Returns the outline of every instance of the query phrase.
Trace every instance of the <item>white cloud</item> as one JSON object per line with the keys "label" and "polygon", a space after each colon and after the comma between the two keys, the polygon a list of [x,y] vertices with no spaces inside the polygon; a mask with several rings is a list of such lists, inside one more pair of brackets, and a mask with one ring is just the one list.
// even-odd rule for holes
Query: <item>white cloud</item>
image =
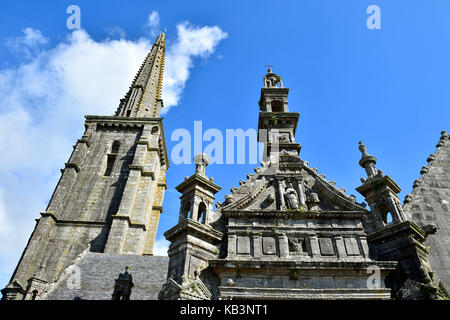
{"label": "white cloud", "polygon": [[105,28],[105,32],[111,37],[113,38],[117,38],[122,39],[126,37],[126,33],[122,28],[115,26],[111,27],[109,27]]}
{"label": "white cloud", "polygon": [[214,52],[219,42],[223,39],[227,38],[227,33],[223,32],[220,28],[216,26],[212,27],[208,26],[200,27],[193,26],[188,22],[184,22],[177,25],[177,39],[175,43],[169,47],[166,53],[166,64],[163,82],[163,98],[165,106],[163,113],[167,113],[170,107],[177,105],[190,73],[190,70],[193,66],[193,59],[196,57],[206,58]]}
{"label": "white cloud", "polygon": [[16,38],[6,40],[6,43],[9,47],[18,52],[20,51],[24,56],[25,58],[29,58],[38,51],[41,45],[48,43],[48,38],[45,38],[40,31],[32,28],[26,28],[22,30],[24,35]]}
{"label": "white cloud", "polygon": [[[0,70],[0,277],[10,276],[35,225],[34,219],[44,210],[60,176],[59,170],[69,157],[74,143],[83,134],[84,114],[111,115],[115,113],[120,98],[124,96],[140,65],[151,47],[153,39],[143,38],[133,41],[125,39],[94,41],[85,30],[75,30],[64,40],[52,48],[44,48],[48,41],[39,30],[26,28],[22,37],[8,40],[8,45],[15,50],[20,49],[30,57],[14,68]],[[166,111],[178,103],[195,57],[204,58],[213,53],[219,41],[227,36],[217,27],[195,27],[186,22],[177,26],[177,37],[172,45],[168,42],[163,94]],[[167,255],[167,244],[162,239],[155,242],[155,254]],[[150,20],[155,25],[159,18],[157,11]],[[27,44],[21,47],[18,43]]]}
{"label": "white cloud", "polygon": [[7,223],[7,221],[6,217],[7,217],[5,205],[3,204],[5,200],[2,191],[0,191],[0,234],[2,234],[9,235],[11,232],[11,225]]}
{"label": "white cloud", "polygon": [[155,256],[167,256],[168,254],[167,252],[170,244],[169,241],[166,240],[161,238],[162,239],[156,239],[154,243],[153,254]]}
{"label": "white cloud", "polygon": [[144,28],[148,33],[149,35],[153,37],[157,35],[159,33],[160,21],[159,13],[156,11],[152,11],[152,12],[148,17],[148,19],[145,25],[144,24]]}

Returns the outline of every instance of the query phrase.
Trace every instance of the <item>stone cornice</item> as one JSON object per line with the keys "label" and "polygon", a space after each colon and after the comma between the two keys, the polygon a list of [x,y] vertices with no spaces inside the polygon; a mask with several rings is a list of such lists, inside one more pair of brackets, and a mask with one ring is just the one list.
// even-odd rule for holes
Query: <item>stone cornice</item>
{"label": "stone cornice", "polygon": [[366,214],[366,211],[299,211],[281,211],[247,210],[243,211],[235,210],[223,210],[222,213],[226,218],[234,217],[241,218],[272,218],[295,219],[311,218],[326,219],[364,219],[364,215]]}
{"label": "stone cornice", "polygon": [[119,123],[132,125],[143,125],[155,123],[162,123],[163,118],[138,117],[131,117],[109,116],[87,115],[85,117],[87,123],[101,123],[114,125]]}
{"label": "stone cornice", "polygon": [[214,229],[208,225],[202,224],[194,220],[188,218],[182,222],[164,233],[165,238],[170,241],[182,233],[190,234],[194,234],[203,238],[207,238],[215,242],[222,241],[223,233]]}
{"label": "stone cornice", "polygon": [[68,220],[58,219],[55,214],[54,212],[50,211],[40,212],[41,217],[48,217],[52,218],[55,222],[57,224],[66,224],[89,225],[93,225],[102,226],[109,225],[109,223],[105,222],[97,221],[93,221],[83,220],[85,221],[77,220]]}
{"label": "stone cornice", "polygon": [[375,241],[380,241],[384,239],[396,236],[400,233],[404,233],[406,235],[410,235],[417,240],[422,241],[426,238],[426,234],[424,230],[412,221],[408,220],[398,223],[394,223],[383,228],[368,235],[368,240],[372,242]]}
{"label": "stone cornice", "polygon": [[[258,126],[258,137],[260,136],[259,134],[259,130],[263,129],[265,127],[263,123],[264,120],[266,120],[270,119],[275,116],[279,120],[292,120],[294,121],[293,126],[293,133],[295,137],[296,130],[298,123],[300,113],[296,112],[261,112],[259,113]],[[286,126],[285,125],[277,124],[279,125],[273,126],[276,127],[282,128]],[[290,125],[287,127],[291,127]]]}
{"label": "stone cornice", "polygon": [[396,194],[397,194],[402,191],[401,190],[399,186],[387,175],[383,175],[385,176],[376,176],[372,178],[370,178],[360,186],[356,188],[356,192],[357,191],[361,194],[366,197],[371,190],[379,190],[381,187],[386,186],[390,189]]}
{"label": "stone cornice", "polygon": [[175,187],[178,192],[182,193],[185,188],[193,184],[199,184],[204,186],[212,190],[213,194],[214,194],[221,190],[221,187],[215,184],[211,181],[205,177],[196,173],[190,177],[177,186]]}
{"label": "stone cornice", "polygon": [[271,88],[261,88],[261,94],[280,94],[288,94],[289,92],[289,88],[283,87],[275,87]]}
{"label": "stone cornice", "polygon": [[304,270],[315,270],[319,269],[324,270],[330,269],[334,270],[338,269],[345,270],[352,270],[355,272],[359,272],[359,270],[366,270],[371,266],[375,265],[385,270],[394,270],[397,264],[397,261],[363,261],[359,262],[341,261],[311,261],[289,260],[240,260],[218,259],[209,260],[209,266],[216,268],[238,269],[269,268],[284,268]]}

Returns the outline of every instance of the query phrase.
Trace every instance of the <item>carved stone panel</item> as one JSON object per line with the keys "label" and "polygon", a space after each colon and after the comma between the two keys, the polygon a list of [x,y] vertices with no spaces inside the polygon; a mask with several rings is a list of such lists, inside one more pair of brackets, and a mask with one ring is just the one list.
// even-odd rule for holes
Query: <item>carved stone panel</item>
{"label": "carved stone panel", "polygon": [[268,255],[275,255],[276,253],[276,241],[274,237],[263,237],[263,254]]}
{"label": "carved stone panel", "polygon": [[330,256],[335,255],[332,239],[327,237],[328,238],[319,238],[319,243],[321,255],[326,256]]}
{"label": "carved stone panel", "polygon": [[250,237],[248,236],[238,236],[237,239],[237,254],[249,254],[251,253],[250,248]]}
{"label": "carved stone panel", "polygon": [[357,239],[353,237],[347,237],[349,238],[344,238],[344,242],[347,254],[347,255],[351,256],[360,255],[360,250],[359,248]]}
{"label": "carved stone panel", "polygon": [[291,255],[301,255],[307,253],[306,240],[305,238],[299,237],[292,237],[291,239],[290,237],[288,241],[289,245],[289,251]]}

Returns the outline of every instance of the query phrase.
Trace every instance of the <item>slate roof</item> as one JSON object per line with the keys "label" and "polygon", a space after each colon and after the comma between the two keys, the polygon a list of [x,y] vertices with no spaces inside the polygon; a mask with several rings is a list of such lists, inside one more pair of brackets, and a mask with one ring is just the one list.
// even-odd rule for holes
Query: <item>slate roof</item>
{"label": "slate roof", "polygon": [[421,177],[414,182],[413,192],[405,197],[405,204],[403,208],[409,219],[420,225],[435,224],[437,227],[437,231],[434,235],[430,235],[427,240],[427,245],[430,246],[430,252],[429,259],[434,271],[446,288],[450,288],[450,136],[443,130],[440,140],[436,146],[437,149],[435,153],[430,155],[427,160],[428,165],[423,167],[421,171]]}
{"label": "slate roof", "polygon": [[53,289],[47,294],[46,299],[53,300],[72,300],[76,299],[89,300],[110,300],[114,289],[115,279],[117,279],[120,273],[124,273],[126,265],[130,267],[130,273],[132,276],[134,285],[130,300],[156,300],[163,284],[166,282],[168,263],[169,259],[165,256],[149,256],[127,255],[116,256],[99,253],[86,253],[73,265],[80,268],[81,279],[80,284],[80,289],[69,289],[66,278],[62,277]]}

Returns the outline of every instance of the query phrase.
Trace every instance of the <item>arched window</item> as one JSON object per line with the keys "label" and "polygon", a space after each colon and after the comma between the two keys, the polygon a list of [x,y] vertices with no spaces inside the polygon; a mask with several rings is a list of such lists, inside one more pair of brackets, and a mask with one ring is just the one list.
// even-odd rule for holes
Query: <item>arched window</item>
{"label": "arched window", "polygon": [[199,203],[198,212],[197,218],[199,222],[204,223],[206,222],[206,206],[204,202]]}
{"label": "arched window", "polygon": [[271,106],[272,112],[283,112],[283,102],[278,100],[276,100],[271,102]]}
{"label": "arched window", "polygon": [[120,147],[120,142],[118,141],[114,141],[111,148],[111,154],[110,152],[107,156],[107,162],[106,169],[104,175],[106,176],[110,176],[112,172],[113,167]]}
{"label": "arched window", "polygon": [[393,222],[392,214],[390,212],[386,212],[383,216],[383,220],[385,224],[389,224]]}
{"label": "arched window", "polygon": [[191,210],[191,204],[192,203],[188,202],[184,205],[182,215],[183,215],[183,219],[185,219],[190,218],[189,213]]}
{"label": "arched window", "polygon": [[388,206],[385,204],[383,204],[379,206],[379,211],[381,215],[382,221],[383,221],[385,225],[389,224],[393,222],[393,218],[392,214],[389,210]]}

